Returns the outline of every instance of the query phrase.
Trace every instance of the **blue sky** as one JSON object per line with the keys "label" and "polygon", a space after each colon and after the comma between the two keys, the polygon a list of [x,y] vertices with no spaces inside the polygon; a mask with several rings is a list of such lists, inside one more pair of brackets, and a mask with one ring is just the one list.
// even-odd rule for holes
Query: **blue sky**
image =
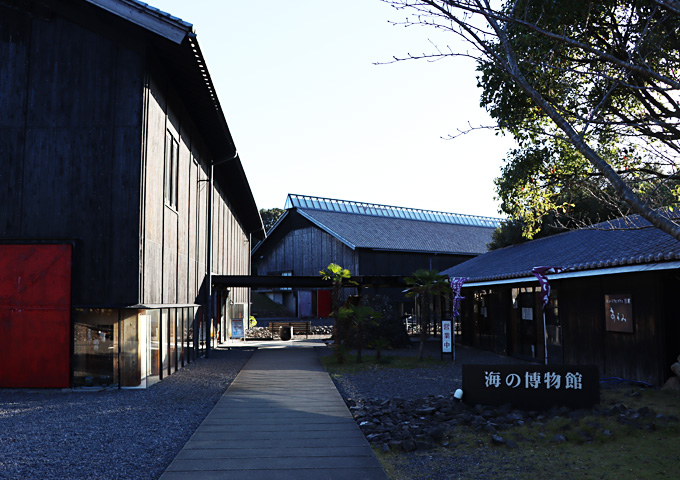
{"label": "blue sky", "polygon": [[193,24],[221,103],[259,208],[283,208],[287,193],[301,194],[476,215],[499,216],[493,181],[512,142],[489,131],[476,131],[452,140],[442,139],[463,129],[492,123],[480,106],[473,61],[459,58],[434,62],[410,61],[376,66],[397,56],[433,51],[431,42],[463,51],[469,47],[448,35],[416,27],[391,26],[387,20],[402,21],[407,15],[377,0],[346,0],[336,3],[325,0],[254,1],[220,0],[151,0],[149,4]]}

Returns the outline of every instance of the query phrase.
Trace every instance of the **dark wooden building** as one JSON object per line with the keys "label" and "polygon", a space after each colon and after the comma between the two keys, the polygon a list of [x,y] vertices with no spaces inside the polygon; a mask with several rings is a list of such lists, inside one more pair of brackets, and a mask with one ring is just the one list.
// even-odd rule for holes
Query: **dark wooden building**
{"label": "dark wooden building", "polygon": [[[45,272],[53,255],[65,255],[67,260],[54,278],[68,279],[68,302],[53,307],[67,312],[53,327],[40,316],[27,320],[5,308],[0,353],[12,342],[20,342],[26,359],[15,353],[1,359],[4,373],[28,360],[36,364],[33,373],[0,375],[0,386],[60,386],[102,384],[135,386],[158,380],[190,360],[211,334],[200,306],[208,303],[217,328],[228,328],[229,315],[246,316],[250,292],[245,288],[211,294],[211,274],[249,274],[252,236],[263,235],[262,223],[192,25],[136,0],[0,0],[0,155],[3,173],[0,177],[0,236],[6,245],[1,257],[17,271],[0,278],[3,303],[21,302],[11,287],[22,276],[27,258],[35,258],[33,278]],[[17,335],[25,330],[63,337],[65,328],[70,341],[55,350],[38,335],[30,341]],[[60,381],[52,382],[36,354],[49,347],[49,359],[60,363]],[[9,245],[26,245],[27,251],[10,250]],[[56,245],[69,245],[67,249],[50,250]],[[70,380],[64,385],[64,369]]]}
{"label": "dark wooden building", "polygon": [[[549,364],[592,364],[598,366],[602,377],[613,377],[661,385],[672,375],[670,368],[680,353],[680,314],[675,303],[675,294],[680,286],[680,243],[638,217],[630,218],[553,236],[490,252],[444,271],[448,276],[468,278],[464,285],[461,315],[462,343],[542,363]],[[547,275],[551,291],[545,314],[544,329],[542,290],[531,270],[542,265],[566,269],[560,273]]]}
{"label": "dark wooden building", "polygon": [[[419,269],[441,270],[485,252],[493,231],[500,221],[495,218],[474,216],[290,194],[287,200],[284,213],[265,239],[253,249],[253,273],[260,275],[316,275],[332,262],[350,270],[352,275],[407,276]],[[315,316],[324,317],[330,313],[330,291],[322,289],[274,289],[266,292],[270,297],[301,317]],[[404,305],[404,296],[401,290],[388,289],[380,291],[401,304],[402,314],[413,308],[410,304]]]}

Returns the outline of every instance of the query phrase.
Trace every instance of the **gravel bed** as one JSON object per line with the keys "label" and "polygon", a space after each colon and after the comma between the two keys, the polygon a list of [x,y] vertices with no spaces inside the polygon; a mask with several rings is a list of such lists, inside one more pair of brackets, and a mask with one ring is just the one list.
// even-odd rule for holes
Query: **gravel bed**
{"label": "gravel bed", "polygon": [[[481,364],[518,364],[527,363],[515,358],[500,355],[457,345],[456,360],[441,366],[435,365],[422,368],[404,369],[384,369],[359,372],[355,374],[346,374],[333,379],[340,393],[346,400],[351,399],[357,401],[373,399],[389,399],[397,397],[409,400],[431,395],[449,395],[462,386],[462,365],[474,363]],[[418,356],[418,341],[412,341],[412,347],[407,349],[391,350],[383,352],[383,356]],[[439,342],[428,341],[424,353],[424,358],[441,358]],[[333,352],[329,349],[321,354],[328,355]],[[452,358],[448,355],[445,359]],[[365,353],[374,354],[369,351]]]}
{"label": "gravel bed", "polygon": [[[359,403],[397,398],[408,400],[416,400],[431,395],[449,396],[457,389],[462,387],[462,364],[521,364],[525,362],[514,358],[465,347],[456,346],[456,362],[451,362],[443,366],[434,365],[422,368],[404,369],[384,369],[347,374],[334,377],[333,381],[346,402],[353,401]],[[474,454],[465,453],[454,448],[430,451],[401,452],[398,458],[393,457],[392,461],[399,472],[399,478],[425,480],[457,479],[480,480],[497,478],[499,472],[515,472],[518,478],[522,478],[521,467],[512,463],[502,452],[484,446],[475,450]],[[405,356],[418,357],[418,340],[413,340],[411,348],[383,352],[384,356]],[[426,343],[424,358],[441,358],[439,342],[431,341]],[[331,355],[332,349],[319,349],[320,355]],[[366,354],[374,354],[370,350]]]}
{"label": "gravel bed", "polygon": [[0,389],[0,479],[157,479],[178,453],[251,356],[255,349],[239,348],[230,350],[212,349],[210,359],[199,359],[160,382],[144,390],[129,390],[107,389],[96,391],[68,390],[30,390]]}

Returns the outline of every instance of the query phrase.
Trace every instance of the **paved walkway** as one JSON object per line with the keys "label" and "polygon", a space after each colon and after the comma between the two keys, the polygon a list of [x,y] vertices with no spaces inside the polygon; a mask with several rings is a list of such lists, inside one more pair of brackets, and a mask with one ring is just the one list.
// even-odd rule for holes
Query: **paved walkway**
{"label": "paved walkway", "polygon": [[315,479],[387,480],[386,475],[329,376],[321,365],[313,348],[319,342],[267,342],[260,346],[216,405],[161,477],[161,480],[188,479],[260,479],[264,480],[293,479],[298,480]]}

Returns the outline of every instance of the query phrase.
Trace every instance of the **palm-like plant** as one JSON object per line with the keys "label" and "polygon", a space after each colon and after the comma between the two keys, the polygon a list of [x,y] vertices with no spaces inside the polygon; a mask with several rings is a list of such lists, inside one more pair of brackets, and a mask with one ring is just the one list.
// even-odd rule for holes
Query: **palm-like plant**
{"label": "palm-like plant", "polygon": [[325,269],[320,271],[321,279],[332,281],[332,314],[335,326],[334,331],[334,338],[336,345],[336,350],[338,363],[344,363],[344,343],[346,333],[340,317],[341,291],[344,284],[357,285],[351,279],[351,272],[334,263],[330,263]]}
{"label": "palm-like plant", "polygon": [[375,311],[372,307],[364,305],[349,305],[340,309],[339,314],[339,318],[342,319],[342,323],[346,326],[350,325],[356,327],[356,333],[357,363],[362,363],[362,352],[364,332],[363,333],[364,326],[368,323],[372,322],[383,315],[379,312]]}
{"label": "palm-like plant", "polygon": [[450,287],[447,281],[447,277],[434,270],[419,269],[410,276],[405,278],[404,280],[408,287],[406,297],[416,297],[417,301],[419,300],[421,305],[420,330],[419,360],[423,360],[424,350],[424,346],[428,336],[427,327],[429,327],[433,300],[435,296],[442,296],[450,293]]}

